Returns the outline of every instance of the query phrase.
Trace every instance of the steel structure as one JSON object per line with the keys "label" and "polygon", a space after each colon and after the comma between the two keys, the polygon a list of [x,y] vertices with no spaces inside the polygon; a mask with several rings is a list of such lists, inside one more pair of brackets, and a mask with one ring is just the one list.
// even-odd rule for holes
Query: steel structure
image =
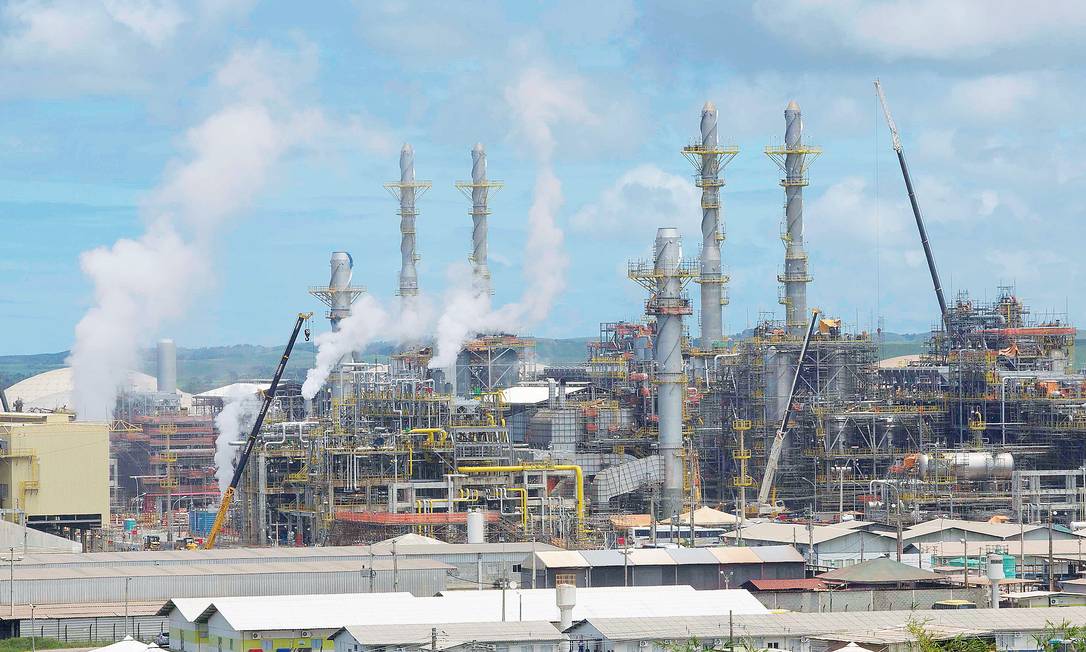
{"label": "steel structure", "polygon": [[726,287],[729,279],[723,272],[721,253],[721,245],[725,238],[721,215],[720,190],[725,184],[721,172],[739,152],[736,146],[721,146],[718,139],[717,124],[717,109],[711,101],[707,101],[702,110],[700,127],[701,135],[700,142],[683,148],[682,153],[697,169],[695,184],[702,189],[701,205],[702,211],[701,231],[702,243],[700,262],[700,273],[697,281],[701,286],[701,349],[710,350],[722,345],[725,335],[722,312],[723,308],[728,302]]}
{"label": "steel structure", "polygon": [[806,285],[812,280],[808,272],[808,257],[804,245],[803,212],[803,188],[809,184],[807,169],[821,153],[821,149],[807,145],[803,141],[803,125],[800,107],[795,101],[791,101],[785,111],[786,132],[783,147],[767,147],[765,152],[781,169],[786,175],[779,181],[785,192],[785,213],[781,237],[785,245],[785,259],[783,272],[778,277],[778,282],[783,283],[783,294],[779,301],[785,306],[787,327],[793,337],[802,337],[807,315]]}
{"label": "steel structure", "polygon": [[477,295],[487,297],[492,293],[488,263],[488,221],[490,213],[488,202],[490,193],[501,188],[504,183],[487,179],[487,158],[485,148],[480,142],[471,149],[472,165],[472,177],[470,182],[458,181],[455,186],[472,202],[472,253],[470,258],[473,274],[473,287]]}

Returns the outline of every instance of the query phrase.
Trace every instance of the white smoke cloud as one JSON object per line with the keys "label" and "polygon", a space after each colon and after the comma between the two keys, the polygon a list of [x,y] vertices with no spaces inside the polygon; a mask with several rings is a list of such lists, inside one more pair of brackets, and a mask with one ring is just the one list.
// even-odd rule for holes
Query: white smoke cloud
{"label": "white smoke cloud", "polygon": [[244,440],[248,435],[263,403],[257,385],[243,383],[230,387],[224,398],[224,407],[214,420],[217,432],[215,456],[216,474],[220,492],[225,492],[229,485],[234,469],[235,448],[230,443]]}
{"label": "white smoke cloud", "polygon": [[[279,163],[290,153],[337,146],[343,133],[354,135],[358,130],[356,123],[338,124],[313,107],[295,107],[290,101],[291,90],[301,87],[296,78],[283,82],[280,91],[273,88],[273,80],[282,80],[283,55],[258,46],[236,52],[216,74],[214,90],[221,96],[224,106],[186,133],[183,143],[185,156],[170,164],[158,189],[152,192],[144,209],[149,218],[146,233],[135,240],[121,240],[112,247],[93,250],[82,255],[82,268],[94,286],[94,303],[77,326],[70,360],[73,370],[75,408],[81,419],[108,419],[114,406],[118,383],[136,363],[138,346],[154,337],[165,321],[182,317],[192,297],[211,284],[213,244],[232,218],[244,214],[267,184]],[[304,62],[290,69],[296,72],[313,68]],[[304,61],[313,54],[303,47],[299,55]]]}
{"label": "white smoke cloud", "polygon": [[449,367],[453,362],[462,344],[479,331],[519,330],[540,322],[546,318],[564,287],[569,261],[564,248],[564,234],[556,219],[564,201],[560,181],[554,173],[552,162],[556,141],[553,130],[557,123],[594,124],[600,122],[584,100],[584,83],[577,77],[560,77],[543,68],[530,68],[505,90],[505,99],[514,118],[516,135],[527,141],[538,165],[532,203],[528,212],[528,236],[525,248],[523,271],[526,283],[521,300],[491,310],[488,298],[472,291],[470,271],[451,284],[445,298],[445,305],[437,324],[435,354],[429,365],[433,368]]}
{"label": "white smoke cloud", "polygon": [[323,333],[315,339],[318,349],[315,364],[307,373],[302,389],[302,396],[309,401],[319,392],[333,369],[345,356],[362,350],[388,328],[390,324],[388,314],[372,296],[367,294],[361,296],[352,307],[351,314],[340,321],[338,330]]}

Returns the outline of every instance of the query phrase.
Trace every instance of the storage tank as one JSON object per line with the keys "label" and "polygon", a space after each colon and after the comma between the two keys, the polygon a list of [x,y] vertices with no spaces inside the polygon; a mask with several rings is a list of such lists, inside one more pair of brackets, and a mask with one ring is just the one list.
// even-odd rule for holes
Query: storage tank
{"label": "storage tank", "polygon": [[156,363],[157,391],[172,394],[176,392],[177,386],[176,345],[172,339],[163,339],[158,341],[156,349],[157,356]]}
{"label": "storage tank", "polygon": [[480,544],[486,542],[486,528],[485,513],[480,510],[471,510],[467,512],[467,542],[470,544]]}

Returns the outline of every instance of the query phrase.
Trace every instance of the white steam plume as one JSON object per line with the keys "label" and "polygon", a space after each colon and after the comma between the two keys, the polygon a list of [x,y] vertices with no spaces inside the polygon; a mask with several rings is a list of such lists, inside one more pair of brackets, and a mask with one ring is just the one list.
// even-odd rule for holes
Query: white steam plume
{"label": "white steam plume", "polygon": [[220,492],[226,492],[234,470],[235,447],[231,446],[232,442],[244,440],[248,435],[262,404],[258,386],[250,384],[239,384],[230,388],[225,395],[223,408],[215,418],[215,425],[217,430],[216,447],[214,458],[216,465],[216,475]]}
{"label": "white steam plume", "polygon": [[[222,108],[186,133],[184,140],[185,155],[168,167],[161,184],[144,207],[148,224],[145,234],[82,254],[81,267],[94,286],[94,303],[76,327],[70,363],[73,368],[74,407],[81,419],[105,420],[111,417],[119,384],[136,364],[139,344],[154,338],[165,321],[182,317],[192,296],[210,286],[213,243],[233,217],[245,212],[266,185],[277,164],[290,152],[336,142],[345,134],[377,149],[387,149],[389,144],[365,135],[357,124],[335,125],[317,109],[293,107],[289,99],[308,67],[285,65],[288,56],[260,46],[236,52],[216,74],[213,90],[223,98]],[[304,47],[297,58],[306,61],[316,55]],[[298,74],[279,74],[284,69]]]}
{"label": "white steam plume", "polygon": [[564,235],[556,219],[563,203],[561,184],[553,170],[552,161],[556,143],[552,128],[559,122],[595,123],[597,119],[583,100],[583,85],[579,79],[558,77],[543,69],[529,69],[513,84],[506,89],[505,98],[514,117],[515,131],[528,145],[538,165],[532,204],[528,212],[528,236],[525,248],[523,272],[526,284],[521,300],[491,310],[488,297],[481,297],[472,291],[469,271],[460,272],[468,276],[452,281],[437,327],[435,354],[430,363],[431,368],[443,368],[451,365],[463,343],[479,331],[508,330],[516,331],[540,322],[546,318],[564,287],[569,261],[564,249]]}
{"label": "white steam plume", "polygon": [[351,314],[340,321],[338,330],[322,333],[315,339],[318,349],[315,364],[307,373],[302,389],[302,397],[308,400],[316,396],[334,368],[345,357],[354,352],[361,351],[387,328],[389,324],[388,314],[371,295],[365,294],[353,305]]}

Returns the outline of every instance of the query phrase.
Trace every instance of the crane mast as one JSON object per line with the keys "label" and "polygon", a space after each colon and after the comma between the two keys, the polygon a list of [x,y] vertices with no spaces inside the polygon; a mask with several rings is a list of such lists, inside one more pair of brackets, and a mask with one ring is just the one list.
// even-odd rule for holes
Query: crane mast
{"label": "crane mast", "polygon": [[[276,395],[277,388],[284,372],[290,355],[304,323],[311,317],[313,313],[299,313],[291,335],[274,374],[270,386],[266,392],[259,412],[246,441],[228,487],[224,492],[214,521],[204,544],[204,550],[213,548],[218,535],[224,524],[238,485],[250,456],[258,441],[261,428],[268,411]],[[306,339],[310,336],[307,328]]]}
{"label": "crane mast", "polygon": [[811,339],[816,328],[820,312],[816,307],[812,312],[811,321],[802,344],[788,397],[788,401],[779,427],[777,431],[767,458],[765,470],[759,490],[757,500],[757,504],[759,511],[772,509],[769,500],[780,458],[788,431],[788,422],[793,412],[793,405],[797,388]]}
{"label": "crane mast", "polygon": [[939,306],[941,319],[944,329],[950,337],[954,337],[949,319],[949,312],[933,254],[928,238],[923,218],[912,183],[898,131],[888,106],[880,81],[876,78],[874,85],[891,135],[893,148],[896,153],[902,173],[925,255]]}

